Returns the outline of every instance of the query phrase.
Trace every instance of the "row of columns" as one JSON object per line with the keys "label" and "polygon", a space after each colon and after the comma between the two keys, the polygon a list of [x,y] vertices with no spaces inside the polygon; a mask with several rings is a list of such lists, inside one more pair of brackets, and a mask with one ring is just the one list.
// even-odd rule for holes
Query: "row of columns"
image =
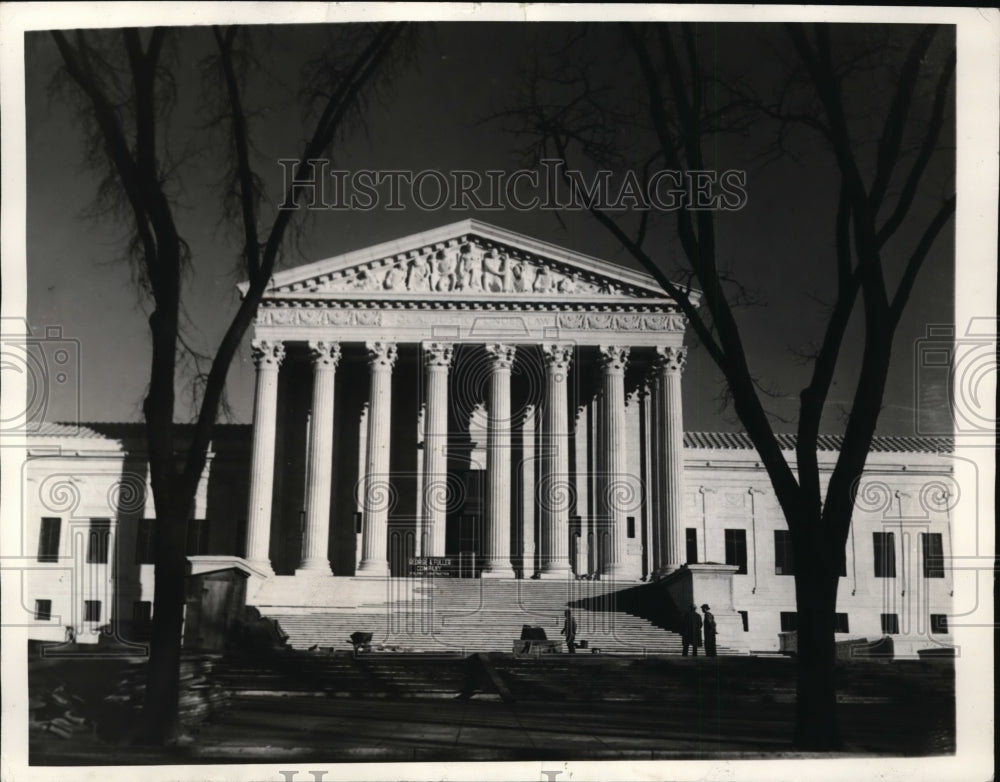
{"label": "row of columns", "polygon": [[[573,347],[567,344],[549,343],[541,345],[547,367],[537,477],[533,465],[521,476],[527,486],[538,485],[540,576],[565,576],[570,570],[568,497],[573,490],[569,466],[568,379]],[[687,350],[682,347],[659,347],[652,377],[654,436],[649,500],[654,514],[666,522],[653,540],[660,571],[669,570],[685,562],[682,514],[682,427],[680,378]],[[485,527],[482,578],[514,576],[510,547],[512,466],[511,461],[511,374],[516,346],[497,343],[485,345],[489,363]],[[387,544],[390,455],[392,372],[398,353],[395,342],[367,342],[369,383],[361,558],[357,575],[388,576]],[[296,574],[331,574],[328,554],[333,446],[335,372],[341,356],[339,343],[313,340],[309,344],[314,376],[306,485],[306,506],[302,562]],[[628,347],[607,345],[599,346],[601,376],[598,400],[598,453],[595,515],[611,527],[603,573],[611,577],[621,573],[625,562],[625,509],[616,498],[628,488],[624,376],[629,354]],[[281,342],[254,339],[251,347],[257,368],[246,559],[261,571],[273,574],[269,558],[278,374],[285,350]],[[423,481],[420,498],[422,527],[417,533],[431,556],[444,556],[447,477],[448,375],[454,353],[451,343],[424,342],[426,397]],[[525,558],[534,554],[535,542],[525,523]],[[535,497],[527,496],[525,511]]]}

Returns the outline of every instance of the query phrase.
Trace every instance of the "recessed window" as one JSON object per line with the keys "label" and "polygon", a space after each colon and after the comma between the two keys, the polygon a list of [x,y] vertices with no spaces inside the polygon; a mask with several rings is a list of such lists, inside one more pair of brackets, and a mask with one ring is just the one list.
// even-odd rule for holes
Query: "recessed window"
{"label": "recessed window", "polygon": [[110,538],[110,519],[95,519],[90,520],[87,550],[87,563],[95,563],[102,564],[108,562],[108,557]]}
{"label": "recessed window", "polygon": [[791,632],[797,630],[797,612],[780,612],[780,626],[781,632]]}
{"label": "recessed window", "polygon": [[37,621],[49,621],[51,618],[51,610],[52,604],[50,599],[35,599],[35,606],[34,619]]}
{"label": "recessed window", "polygon": [[724,529],[725,541],[726,564],[731,565],[735,565],[738,567],[737,574],[747,574],[747,553],[746,530],[742,529]]}
{"label": "recessed window", "polygon": [[101,621],[101,601],[93,600],[84,601],[85,615],[85,621],[93,622],[97,622]]}
{"label": "recessed window", "polygon": [[742,627],[744,632],[748,632],[749,630],[748,611],[738,611],[742,622]]}
{"label": "recessed window", "polygon": [[634,539],[636,535],[636,530],[635,517],[630,516],[626,518],[627,537],[630,539]]}
{"label": "recessed window", "polygon": [[794,557],[790,532],[786,530],[774,530],[775,559],[775,574],[780,575],[794,575]]}
{"label": "recessed window", "polygon": [[874,577],[891,578],[896,578],[896,566],[894,540],[894,532],[874,532],[873,536],[874,558]]}
{"label": "recessed window", "polygon": [[848,613],[835,613],[835,622],[834,631],[837,633],[846,633],[850,632],[849,629]]}
{"label": "recessed window", "polygon": [[880,615],[881,617],[881,629],[884,634],[891,635],[899,634],[899,623],[898,614],[894,613],[884,613]]}
{"label": "recessed window", "polygon": [[699,563],[698,555],[697,532],[696,528],[686,528],[685,532],[686,550],[686,559],[687,563],[692,564]]}
{"label": "recessed window", "polygon": [[58,560],[61,526],[61,517],[43,517],[41,521],[38,554],[38,562],[57,562]]}
{"label": "recessed window", "polygon": [[930,628],[932,634],[943,634],[948,633],[948,628],[947,615],[941,614],[930,614]]}
{"label": "recessed window", "polygon": [[941,578],[945,577],[942,538],[941,533],[921,533],[921,539],[923,558],[923,574],[925,578]]}

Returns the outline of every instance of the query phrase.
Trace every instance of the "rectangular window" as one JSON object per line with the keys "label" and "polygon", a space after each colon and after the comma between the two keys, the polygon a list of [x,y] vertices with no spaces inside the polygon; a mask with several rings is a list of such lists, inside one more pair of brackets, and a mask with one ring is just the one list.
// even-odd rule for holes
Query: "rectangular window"
{"label": "rectangular window", "polygon": [[362,512],[355,512],[354,516],[355,528],[355,534],[361,534],[362,532],[363,515]]}
{"label": "rectangular window", "polygon": [[899,634],[899,627],[898,614],[892,613],[884,614],[881,615],[881,628],[883,633],[888,635]]}
{"label": "rectangular window", "polygon": [[786,530],[774,530],[775,559],[775,574],[780,575],[794,575],[794,559],[790,532]]}
{"label": "rectangular window", "polygon": [[742,627],[744,632],[748,632],[749,630],[748,611],[738,611],[742,622]]}
{"label": "rectangular window", "polygon": [[42,517],[41,523],[38,552],[38,562],[57,562],[58,560],[61,526],[61,517]]}
{"label": "rectangular window", "polygon": [[932,634],[944,634],[948,632],[947,615],[941,614],[930,614],[930,629]]}
{"label": "rectangular window", "polygon": [[835,625],[834,629],[835,633],[846,633],[850,632],[849,629],[848,613],[835,613]]}
{"label": "rectangular window", "polygon": [[923,555],[923,574],[925,578],[945,578],[944,568],[942,538],[941,533],[921,533],[921,540]]}
{"label": "rectangular window", "polygon": [[136,543],[135,564],[153,564],[155,560],[154,555],[154,519],[144,519],[138,520]]}
{"label": "rectangular window", "polygon": [[84,600],[85,614],[85,621],[93,622],[97,622],[101,621],[101,601],[93,600]]}
{"label": "rectangular window", "polygon": [[747,557],[746,530],[742,529],[724,529],[725,541],[725,563],[728,565],[738,565],[737,574],[747,574]]}
{"label": "rectangular window", "polygon": [[201,555],[207,552],[209,521],[206,519],[189,519],[187,528],[186,555]]}
{"label": "rectangular window", "polygon": [[110,539],[110,519],[101,519],[93,518],[90,522],[87,550],[87,563],[107,563]]}
{"label": "rectangular window", "polygon": [[34,619],[37,621],[49,621],[51,618],[51,600],[45,599],[35,599],[35,606]]}
{"label": "rectangular window", "polygon": [[151,614],[152,602],[138,600],[133,602],[133,622],[138,625],[148,624],[151,620]]}
{"label": "rectangular window", "polygon": [[636,531],[635,518],[630,516],[626,518],[627,530],[627,537],[634,540]]}
{"label": "rectangular window", "polygon": [[874,577],[891,578],[896,578],[896,567],[894,541],[894,532],[873,532],[874,560]]}
{"label": "rectangular window", "polygon": [[797,630],[797,616],[796,612],[780,612],[780,626],[781,632],[789,632]]}
{"label": "rectangular window", "polygon": [[686,546],[686,559],[687,563],[694,564],[698,562],[697,530],[694,528],[686,528],[685,532]]}

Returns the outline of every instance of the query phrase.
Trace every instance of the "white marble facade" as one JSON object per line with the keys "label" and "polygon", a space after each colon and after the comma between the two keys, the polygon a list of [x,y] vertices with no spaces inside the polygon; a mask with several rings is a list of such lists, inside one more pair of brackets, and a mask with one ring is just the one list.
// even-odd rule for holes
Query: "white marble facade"
{"label": "white marble facade", "polygon": [[[651,277],[471,220],[277,274],[263,300],[251,340],[257,374],[245,557],[263,573],[276,572],[267,555],[277,526],[302,523],[301,561],[294,564],[296,574],[403,576],[410,556],[464,556],[482,578],[600,576],[634,580],[681,565],[681,384],[685,319]],[[629,452],[639,450],[638,433],[629,429],[629,400],[642,402],[643,432],[657,443],[640,465],[630,465]],[[292,487],[275,475],[276,453],[285,448],[278,470],[301,465],[305,485]],[[353,543],[345,527],[358,534],[355,556],[324,561],[324,548]],[[629,545],[638,527],[646,528],[657,547]],[[290,362],[295,362],[295,380],[280,381]],[[311,386],[311,398],[291,401],[296,392]],[[340,429],[364,429],[355,437],[337,437]],[[303,425],[309,434],[296,438],[287,434]],[[300,460],[286,450],[301,449]]]}
{"label": "white marble facade", "polygon": [[[355,605],[407,584],[410,557],[448,557],[465,577],[617,580],[627,586],[693,562],[737,565],[731,580],[733,611],[743,613],[749,649],[773,650],[795,614],[794,573],[781,546],[787,527],[756,453],[744,435],[683,431],[684,319],[649,277],[473,221],[466,222],[277,274],[258,313],[250,348],[256,367],[253,425],[219,425],[190,526],[189,552],[194,570],[239,564],[282,606]],[[25,505],[21,552],[23,621],[34,638],[61,639],[67,625],[90,642],[109,619],[149,617],[153,584],[149,537],[154,518],[141,424],[54,426],[32,437],[23,476]],[[860,488],[838,601],[845,637],[895,635],[901,652],[949,642],[951,626],[962,621],[950,560],[961,556],[956,529],[974,522],[974,484],[945,439],[877,438]],[[819,463],[824,482],[835,464],[837,443],[826,437]],[[786,436],[781,446],[794,461],[794,443]]]}

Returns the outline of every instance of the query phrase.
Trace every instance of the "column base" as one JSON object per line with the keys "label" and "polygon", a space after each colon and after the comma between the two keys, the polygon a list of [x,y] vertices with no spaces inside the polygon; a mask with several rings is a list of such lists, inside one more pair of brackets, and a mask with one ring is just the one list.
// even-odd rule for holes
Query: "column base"
{"label": "column base", "polygon": [[639,580],[633,569],[629,567],[626,563],[607,563],[600,575],[600,580],[607,581],[634,582]]}
{"label": "column base", "polygon": [[480,573],[480,579],[512,579],[516,578],[516,573],[512,567],[508,566],[505,568],[498,568],[489,570],[483,569]]}
{"label": "column base", "polygon": [[658,580],[664,578],[681,569],[686,565],[678,563],[677,564],[673,564],[662,566],[650,574],[650,580]]}
{"label": "column base", "polygon": [[361,577],[389,577],[390,571],[387,562],[370,561],[366,562],[363,561],[357,569],[356,576]]}
{"label": "column base", "polygon": [[322,560],[310,561],[305,562],[293,573],[297,577],[322,577],[334,575],[328,561]]}
{"label": "column base", "polygon": [[550,578],[557,577],[564,578],[574,575],[571,567],[568,562],[559,562],[557,563],[548,563],[542,567],[538,574],[542,578]]}

